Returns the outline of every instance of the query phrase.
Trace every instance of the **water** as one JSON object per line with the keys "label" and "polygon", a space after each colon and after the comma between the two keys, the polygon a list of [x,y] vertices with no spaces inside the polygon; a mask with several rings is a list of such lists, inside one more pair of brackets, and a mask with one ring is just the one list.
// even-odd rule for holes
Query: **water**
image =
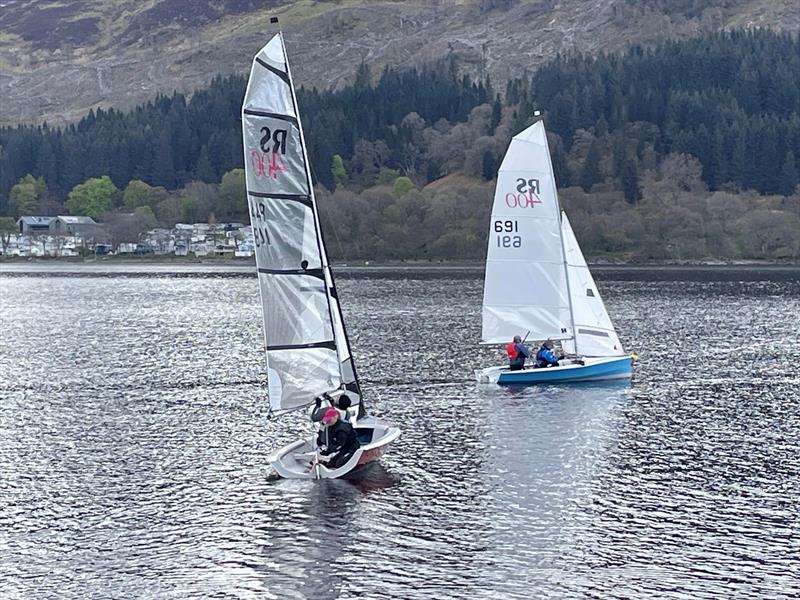
{"label": "water", "polygon": [[359,271],[341,274],[338,282],[371,410],[398,423],[405,431],[386,457],[359,482],[277,480],[264,464],[268,452],[311,428],[302,414],[267,422],[261,389],[264,379],[257,291],[253,277],[172,267],[182,273],[127,271],[64,276],[56,269],[28,276],[23,268],[0,274],[0,593],[3,598],[511,598],[554,597],[651,598],[787,597],[800,595],[800,394],[798,390],[800,275],[795,271],[598,271],[600,287],[624,344],[641,357],[631,384],[504,389],[472,383],[472,369],[498,362],[498,350],[477,347],[481,279],[479,270]]}

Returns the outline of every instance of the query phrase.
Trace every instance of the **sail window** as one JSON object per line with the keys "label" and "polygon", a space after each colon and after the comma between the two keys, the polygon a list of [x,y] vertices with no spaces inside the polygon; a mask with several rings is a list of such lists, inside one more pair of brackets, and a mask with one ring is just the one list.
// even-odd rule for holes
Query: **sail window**
{"label": "sail window", "polygon": [[606,338],[610,337],[608,333],[603,331],[593,330],[583,328],[579,328],[578,331],[579,334],[590,335],[600,337],[606,337]]}

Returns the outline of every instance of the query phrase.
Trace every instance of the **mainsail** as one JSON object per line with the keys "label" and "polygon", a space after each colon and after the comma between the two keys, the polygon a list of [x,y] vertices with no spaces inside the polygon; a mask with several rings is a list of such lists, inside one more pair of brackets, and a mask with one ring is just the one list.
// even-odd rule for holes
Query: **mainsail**
{"label": "mainsail", "polygon": [[578,349],[583,356],[621,356],[625,355],[622,345],[617,335],[574,234],[566,214],[562,212],[562,234],[567,261],[567,268],[573,308],[575,339],[564,342],[564,350],[573,353]]}
{"label": "mainsail", "polygon": [[345,385],[355,405],[361,397],[339,305],[323,242],[299,114],[282,35],[278,33],[255,55],[242,110],[243,137],[248,204],[256,248],[255,252],[263,315],[270,405],[273,410],[286,410],[310,404],[318,394]]}
{"label": "mainsail", "polygon": [[561,236],[560,211],[544,125],[539,121],[513,138],[499,170],[491,218],[485,277],[482,319],[482,342],[501,343],[510,341],[514,335],[524,335],[527,331],[531,340],[564,339],[572,337],[569,286],[565,270]]}

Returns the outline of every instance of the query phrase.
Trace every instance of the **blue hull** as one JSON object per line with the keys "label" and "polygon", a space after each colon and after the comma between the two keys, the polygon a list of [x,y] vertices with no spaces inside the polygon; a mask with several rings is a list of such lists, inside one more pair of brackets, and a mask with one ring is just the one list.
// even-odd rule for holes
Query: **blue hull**
{"label": "blue hull", "polygon": [[567,365],[558,367],[542,368],[528,368],[518,371],[503,371],[496,383],[503,385],[522,385],[583,382],[620,379],[626,379],[631,377],[632,372],[633,358],[627,357],[587,360],[585,365]]}

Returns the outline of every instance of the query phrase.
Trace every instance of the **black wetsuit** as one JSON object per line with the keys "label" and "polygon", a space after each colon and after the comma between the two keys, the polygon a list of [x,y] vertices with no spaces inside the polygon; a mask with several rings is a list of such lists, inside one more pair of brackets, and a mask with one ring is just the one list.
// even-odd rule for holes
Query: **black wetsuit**
{"label": "black wetsuit", "polygon": [[327,464],[328,468],[333,469],[340,467],[346,463],[353,455],[360,446],[356,433],[351,424],[340,419],[334,425],[327,427],[326,435],[327,441],[327,448],[319,453],[326,455],[336,454]]}

